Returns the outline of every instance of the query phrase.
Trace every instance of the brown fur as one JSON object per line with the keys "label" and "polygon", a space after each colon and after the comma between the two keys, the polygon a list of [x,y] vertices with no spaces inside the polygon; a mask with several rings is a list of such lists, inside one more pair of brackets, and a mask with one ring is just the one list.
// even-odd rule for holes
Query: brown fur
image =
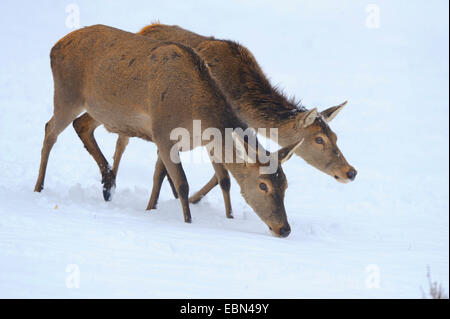
{"label": "brown fur", "polygon": [[[156,143],[162,164],[173,182],[182,204],[185,222],[191,221],[188,199],[189,187],[182,166],[171,161],[170,152],[176,141],[171,141],[169,137],[172,130],[179,127],[185,128],[192,133],[193,119],[199,119],[205,127],[216,127],[225,136],[225,128],[248,128],[235,114],[230,101],[217,84],[203,60],[190,47],[174,42],[161,42],[106,26],[97,25],[74,31],[56,43],[51,52],[51,64],[55,87],[54,102],[54,115],[47,124],[41,159],[41,165],[35,191],[42,191],[49,153],[59,134],[85,109],[93,119],[91,128],[103,124],[109,131],[128,137],[139,137]],[[277,174],[261,175],[259,168],[263,165],[258,162],[254,164],[240,163],[214,164],[217,177],[222,178],[229,169],[241,187],[243,196],[265,223],[278,235],[287,235],[288,224],[283,202],[284,192],[287,186],[285,177],[279,163]],[[97,153],[99,166],[107,172],[109,168],[97,145],[91,141],[84,144],[91,153]],[[93,139],[93,130],[77,120],[73,124],[81,138]],[[257,192],[258,186],[263,180],[275,191],[265,193]],[[296,143],[285,149],[294,149]]]}
{"label": "brown fur", "polygon": [[192,47],[204,58],[214,75],[230,97],[234,101],[240,116],[246,117],[247,113],[252,113],[251,120],[252,124],[259,117],[261,122],[256,125],[250,124],[256,127],[278,127],[278,122],[295,117],[297,113],[305,110],[292,99],[288,99],[277,89],[270,84],[251,52],[243,46],[228,40],[218,40],[211,37],[204,37],[176,26],[171,26],[156,24],[144,28],[138,33],[155,39],[176,41]]}

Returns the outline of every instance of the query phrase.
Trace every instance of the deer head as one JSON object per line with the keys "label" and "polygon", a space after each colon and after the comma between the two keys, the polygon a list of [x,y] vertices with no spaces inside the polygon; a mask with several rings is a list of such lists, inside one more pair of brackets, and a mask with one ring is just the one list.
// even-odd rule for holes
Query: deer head
{"label": "deer head", "polygon": [[337,136],[330,128],[328,124],[344,107],[347,103],[347,101],[339,105],[331,107],[319,113],[316,108],[298,114],[293,125],[290,129],[292,130],[291,140],[296,140],[301,135],[305,140],[301,147],[297,149],[295,153],[303,158],[306,162],[327,174],[335,178],[338,182],[346,183],[355,179],[357,172],[346,160],[337,145]]}
{"label": "deer head", "polygon": [[[235,150],[236,156],[240,158],[241,163],[234,163],[227,166],[230,171],[240,186],[242,195],[246,201],[267,226],[275,236],[283,237],[287,237],[291,230],[288,222],[284,205],[284,197],[287,186],[287,181],[281,165],[289,159],[295,151],[299,148],[303,141],[297,142],[283,148],[277,152],[271,153],[263,149],[261,145],[257,143],[257,149],[247,141],[237,134],[233,132],[233,139],[235,143]],[[263,168],[269,166],[271,161],[276,165],[272,173],[265,173]],[[270,160],[261,161],[261,154],[265,154]],[[257,154],[256,158],[252,159],[248,154]]]}

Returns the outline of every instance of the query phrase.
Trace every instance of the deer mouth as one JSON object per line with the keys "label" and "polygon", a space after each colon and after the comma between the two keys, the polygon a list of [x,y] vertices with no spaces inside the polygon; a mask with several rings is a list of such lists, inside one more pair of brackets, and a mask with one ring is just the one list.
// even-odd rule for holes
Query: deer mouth
{"label": "deer mouth", "polygon": [[348,179],[344,179],[336,175],[334,175],[334,177],[338,182],[346,184],[347,183],[349,183],[349,180]]}

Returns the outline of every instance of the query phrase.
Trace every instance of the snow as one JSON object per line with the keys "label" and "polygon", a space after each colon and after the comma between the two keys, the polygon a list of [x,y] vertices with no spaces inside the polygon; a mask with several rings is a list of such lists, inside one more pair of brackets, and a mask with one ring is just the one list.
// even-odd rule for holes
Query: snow
{"label": "snow", "polygon": [[[289,182],[285,203],[293,233],[286,239],[275,238],[240,196],[238,185],[232,181],[232,202],[235,220],[226,219],[221,191],[216,188],[197,205],[191,205],[193,224],[184,224],[179,202],[173,199],[168,183],[164,182],[158,210],[145,212],[151,189],[156,150],[155,145],[136,139],[131,140],[122,160],[113,202],[103,202],[98,169],[70,125],[60,136],[50,156],[44,192],[32,192],[38,171],[45,124],[51,116],[53,87],[48,55],[53,44],[71,30],[66,27],[66,1],[3,1],[0,28],[2,41],[0,87],[0,297],[48,298],[109,297],[172,298],[420,298],[428,286],[426,275],[428,265],[433,279],[442,284],[448,294],[449,284],[449,186],[448,1],[418,1],[411,5],[404,1],[301,1],[236,1],[156,2],[146,0],[121,3],[105,1],[78,1],[81,26],[102,23],[134,32],[154,20],[178,25],[202,34],[237,40],[249,48],[273,82],[301,98],[304,105],[321,109],[349,100],[348,104],[330,125],[338,136],[342,152],[359,173],[355,182],[343,185],[306,164],[301,158],[294,156],[283,166]],[[185,168],[192,191],[198,190],[213,175],[211,165],[186,163]],[[116,136],[99,127],[95,135],[107,158],[112,159]],[[374,2],[380,9],[379,28],[368,28],[366,6]]]}

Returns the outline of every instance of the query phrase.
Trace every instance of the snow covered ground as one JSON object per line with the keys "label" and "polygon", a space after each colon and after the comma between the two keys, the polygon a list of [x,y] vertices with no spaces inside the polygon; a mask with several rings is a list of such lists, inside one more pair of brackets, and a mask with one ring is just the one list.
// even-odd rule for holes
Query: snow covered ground
{"label": "snow covered ground", "polygon": [[[210,1],[127,1],[122,3],[106,1],[1,1],[0,102],[0,297],[120,297],[327,298],[420,298],[428,286],[426,275],[428,265],[434,280],[449,288],[449,121],[448,1]],[[284,167],[289,183],[285,203],[293,233],[286,239],[275,238],[241,198],[237,183],[232,183],[232,202],[236,219],[226,220],[220,190],[215,188],[200,204],[192,206],[193,224],[184,224],[179,202],[173,199],[168,184],[164,184],[158,209],[149,213],[144,210],[149,196],[156,153],[155,145],[136,139],[131,141],[122,161],[116,194],[112,202],[106,203],[102,200],[99,171],[70,126],[62,133],[51,154],[44,191],[39,194],[32,192],[37,175],[45,124],[51,116],[53,87],[48,56],[53,43],[71,30],[66,27],[66,6],[74,2],[79,8],[81,26],[102,23],[134,32],[154,20],[178,25],[202,34],[238,40],[252,51],[271,80],[303,100],[304,105],[324,108],[349,99],[349,104],[332,123],[342,151],[359,173],[355,182],[343,185],[309,166],[300,158],[291,159]],[[192,191],[200,188],[212,175],[211,165],[185,164]],[[112,157],[116,137],[100,128],[95,135],[108,158]]]}

